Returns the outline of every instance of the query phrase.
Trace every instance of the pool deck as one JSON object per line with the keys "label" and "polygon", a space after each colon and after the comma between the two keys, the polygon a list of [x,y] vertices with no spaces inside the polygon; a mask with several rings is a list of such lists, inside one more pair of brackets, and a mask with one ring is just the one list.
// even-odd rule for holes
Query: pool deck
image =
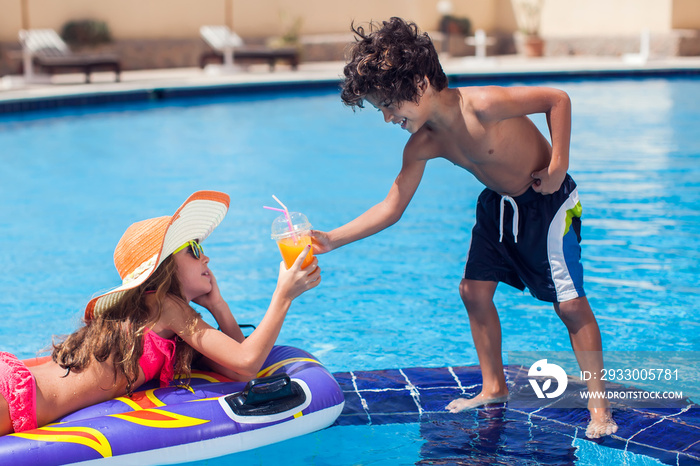
{"label": "pool deck", "polygon": [[[205,93],[209,91],[256,88],[273,88],[316,85],[321,86],[332,86],[340,81],[344,64],[340,62],[303,62],[296,71],[284,66],[279,66],[271,73],[266,65],[254,65],[225,73],[220,67],[203,70],[196,68],[126,71],[122,72],[121,82],[114,82],[114,74],[110,72],[97,72],[92,75],[92,83],[86,85],[82,74],[59,74],[47,79],[42,83],[26,84],[22,76],[7,76],[0,79],[0,113],[5,113],[66,105],[82,105],[76,99],[88,96],[99,97],[112,96],[102,101],[143,99],[143,93],[159,98],[163,90],[188,94]],[[700,75],[700,57],[677,57],[642,60],[638,57],[559,57],[527,58],[515,55],[482,58],[470,57],[441,57],[444,69],[450,78],[482,80],[504,78],[542,78],[659,75],[690,74]],[[119,95],[133,98],[119,99]]]}

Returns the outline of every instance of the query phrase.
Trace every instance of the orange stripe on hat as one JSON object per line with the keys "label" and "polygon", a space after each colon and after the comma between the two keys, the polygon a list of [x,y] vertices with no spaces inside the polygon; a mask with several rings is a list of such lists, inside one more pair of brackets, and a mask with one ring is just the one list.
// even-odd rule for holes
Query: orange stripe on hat
{"label": "orange stripe on hat", "polygon": [[172,217],[168,216],[150,219],[134,223],[127,229],[117,245],[114,252],[114,263],[119,275],[123,280],[128,274],[134,271],[142,264],[160,252],[164,238],[171,221]]}
{"label": "orange stripe on hat", "polygon": [[227,194],[215,191],[198,191],[191,195],[173,215],[149,219],[134,223],[125,232],[114,251],[114,262],[122,282],[121,286],[94,298],[88,303],[85,313],[86,320],[92,319],[94,315],[117,303],[126,291],[144,283],[162,262],[180,246],[188,241],[196,239],[201,242],[218,226],[225,216],[231,200]]}

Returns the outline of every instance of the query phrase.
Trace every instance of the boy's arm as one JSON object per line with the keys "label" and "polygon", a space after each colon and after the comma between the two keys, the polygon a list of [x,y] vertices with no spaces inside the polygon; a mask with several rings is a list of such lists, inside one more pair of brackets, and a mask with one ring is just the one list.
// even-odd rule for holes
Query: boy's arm
{"label": "boy's arm", "polygon": [[314,230],[312,233],[314,253],[324,253],[374,234],[396,223],[401,217],[417,189],[425,169],[426,161],[413,158],[407,155],[409,151],[408,146],[404,153],[404,162],[401,170],[390,189],[385,199],[372,207],[358,217],[344,225],[327,233]]}
{"label": "boy's arm", "polygon": [[571,128],[571,102],[569,96],[563,91],[550,88],[543,88],[548,91],[545,99],[550,107],[546,114],[547,122],[550,132],[552,152],[549,166],[531,175],[537,181],[533,186],[533,190],[546,194],[550,194],[559,190],[569,168],[569,159]]}
{"label": "boy's arm", "polygon": [[479,115],[487,120],[496,121],[538,113],[545,113],[550,132],[552,151],[549,166],[530,175],[536,180],[532,187],[536,191],[545,194],[550,194],[557,191],[565,178],[569,165],[569,154],[571,130],[571,102],[569,96],[563,91],[558,89],[545,87],[521,87],[503,88],[491,87],[482,101],[486,103]]}

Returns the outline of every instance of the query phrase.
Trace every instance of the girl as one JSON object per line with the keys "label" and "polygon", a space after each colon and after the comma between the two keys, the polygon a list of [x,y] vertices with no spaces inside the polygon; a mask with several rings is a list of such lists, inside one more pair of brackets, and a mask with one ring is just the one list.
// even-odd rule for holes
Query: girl
{"label": "girl", "polygon": [[[229,207],[229,195],[212,191],[200,191],[189,197],[173,216],[148,219],[131,225],[123,235],[114,252],[114,261],[122,281],[122,285],[90,301],[85,312],[84,326],[54,346],[51,359],[28,367],[11,354],[0,352],[0,435],[32,429],[49,423],[78,409],[124,395],[129,395],[146,381],[158,378],[162,386],[168,385],[175,375],[188,379],[194,354],[201,353],[203,362],[211,369],[235,380],[248,381],[256,375],[274,344],[293,299],[320,283],[320,270],[316,259],[302,271],[301,266],[310,246],[304,249],[293,266],[287,270],[281,262],[277,285],[267,312],[255,331],[246,339],[219,290],[215,277],[208,267],[209,259],[202,250],[201,243],[223,219]],[[221,330],[213,329],[189,304],[190,300],[211,311]]]}

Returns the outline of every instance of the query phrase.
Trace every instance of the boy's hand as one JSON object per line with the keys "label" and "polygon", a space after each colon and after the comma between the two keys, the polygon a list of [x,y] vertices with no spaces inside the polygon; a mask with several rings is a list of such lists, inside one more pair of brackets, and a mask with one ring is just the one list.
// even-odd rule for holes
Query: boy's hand
{"label": "boy's hand", "polygon": [[330,240],[327,233],[321,231],[315,230],[311,230],[311,236],[314,254],[321,254],[329,252],[334,248],[331,245]]}
{"label": "boy's hand", "polygon": [[555,170],[553,173],[549,173],[550,167],[545,168],[545,169],[532,173],[531,176],[534,180],[532,184],[533,190],[544,195],[557,192],[561,186],[566,176],[566,171],[562,175]]}

